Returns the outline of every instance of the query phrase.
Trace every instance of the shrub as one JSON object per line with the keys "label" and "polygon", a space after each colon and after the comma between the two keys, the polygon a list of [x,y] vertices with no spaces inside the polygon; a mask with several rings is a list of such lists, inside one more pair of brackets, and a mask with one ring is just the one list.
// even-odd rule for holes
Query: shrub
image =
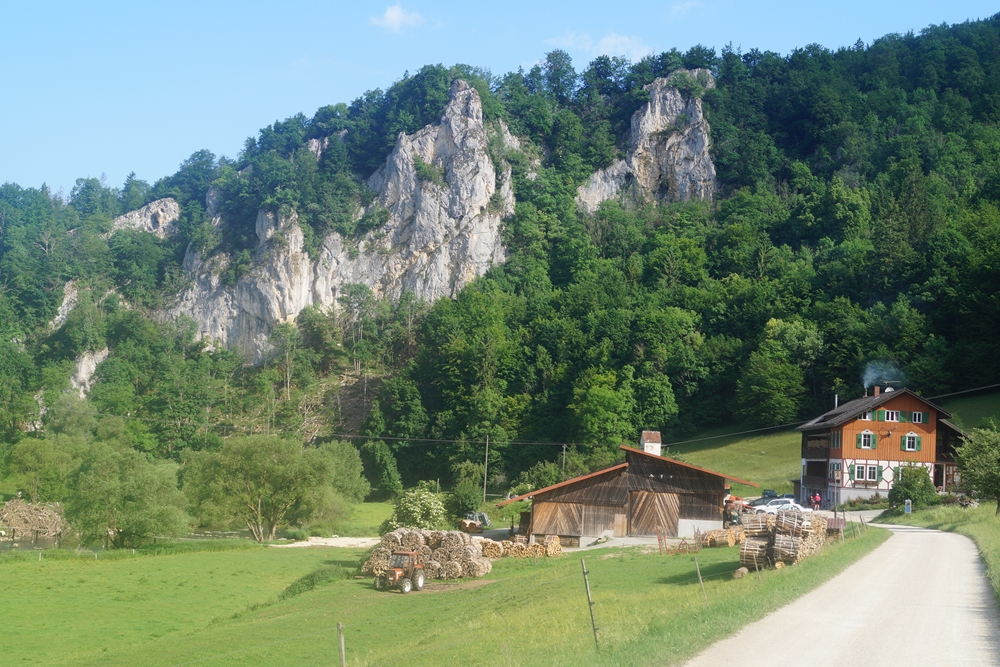
{"label": "shrub", "polygon": [[895,481],[892,488],[889,492],[889,500],[892,505],[900,506],[904,505],[906,499],[910,500],[913,507],[922,507],[934,504],[937,499],[936,490],[925,467],[921,466],[904,466],[899,469],[899,479]]}
{"label": "shrub", "polygon": [[427,490],[418,488],[405,493],[396,500],[392,515],[380,526],[380,533],[384,534],[402,526],[414,528],[435,528],[442,525],[446,522],[446,511],[440,495]]}

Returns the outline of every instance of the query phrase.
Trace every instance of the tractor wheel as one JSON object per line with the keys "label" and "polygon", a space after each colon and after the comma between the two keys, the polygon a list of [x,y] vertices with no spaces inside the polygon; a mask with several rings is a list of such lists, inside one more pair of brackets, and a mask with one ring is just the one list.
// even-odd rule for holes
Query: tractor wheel
{"label": "tractor wheel", "polygon": [[412,589],[412,583],[410,579],[403,577],[399,582],[398,586],[402,594],[408,594]]}
{"label": "tractor wheel", "polygon": [[425,581],[425,574],[422,570],[418,570],[414,575],[414,585],[415,589],[419,591],[423,589]]}

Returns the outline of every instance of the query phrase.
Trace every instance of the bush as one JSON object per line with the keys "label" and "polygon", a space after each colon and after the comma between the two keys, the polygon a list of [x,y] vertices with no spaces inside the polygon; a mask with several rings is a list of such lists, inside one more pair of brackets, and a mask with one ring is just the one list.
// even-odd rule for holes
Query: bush
{"label": "bush", "polygon": [[379,533],[383,534],[402,526],[414,528],[436,528],[445,524],[446,520],[446,511],[440,495],[427,490],[418,488],[405,493],[396,500],[392,515],[380,526]]}
{"label": "bush", "polygon": [[937,502],[937,493],[926,468],[922,466],[905,466],[898,469],[900,478],[894,482],[893,486],[889,493],[890,504],[896,506],[903,506],[906,500],[910,500],[913,507],[925,507]]}
{"label": "bush", "polygon": [[283,532],[286,539],[298,541],[306,540],[308,537],[307,531],[303,529],[287,529]]}

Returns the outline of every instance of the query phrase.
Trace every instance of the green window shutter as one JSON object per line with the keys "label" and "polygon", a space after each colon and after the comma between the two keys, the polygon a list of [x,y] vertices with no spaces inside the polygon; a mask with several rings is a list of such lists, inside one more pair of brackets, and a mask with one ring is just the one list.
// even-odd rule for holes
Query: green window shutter
{"label": "green window shutter", "polygon": [[929,423],[929,415],[928,411],[921,414],[923,414],[923,423],[925,424]]}
{"label": "green window shutter", "polygon": [[871,436],[872,440],[872,449],[876,449],[878,441],[878,436],[874,432]]}
{"label": "green window shutter", "polygon": [[884,421],[885,415],[885,411],[880,409],[881,410],[877,410],[876,415],[876,420],[880,422]]}
{"label": "green window shutter", "polygon": [[859,433],[856,436],[856,446],[858,449],[862,448],[862,435],[863,434]]}
{"label": "green window shutter", "polygon": [[916,440],[916,451],[921,451],[922,437],[917,435]]}
{"label": "green window shutter", "polygon": [[850,464],[849,469],[849,474],[850,480],[854,481],[855,479],[855,466]]}
{"label": "green window shutter", "polygon": [[879,483],[883,481],[883,466],[878,466],[877,471],[877,482],[880,482]]}
{"label": "green window shutter", "polygon": [[909,413],[906,411],[901,410],[900,413],[899,420],[902,424],[903,423],[907,422]]}
{"label": "green window shutter", "polygon": [[900,447],[901,451],[906,451],[906,440],[907,436],[906,435],[902,435],[901,437],[900,435]]}

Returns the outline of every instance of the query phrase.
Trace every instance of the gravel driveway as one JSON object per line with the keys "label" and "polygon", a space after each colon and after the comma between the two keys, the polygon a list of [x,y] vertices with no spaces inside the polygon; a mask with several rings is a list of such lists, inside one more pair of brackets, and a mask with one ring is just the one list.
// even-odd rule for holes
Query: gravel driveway
{"label": "gravel driveway", "polygon": [[894,667],[1000,665],[1000,619],[995,598],[976,547],[970,539],[957,534],[902,526],[883,526],[894,533],[883,545],[816,590],[745,628],[736,635],[715,644],[684,665],[690,667],[801,665],[807,667],[889,666]]}

